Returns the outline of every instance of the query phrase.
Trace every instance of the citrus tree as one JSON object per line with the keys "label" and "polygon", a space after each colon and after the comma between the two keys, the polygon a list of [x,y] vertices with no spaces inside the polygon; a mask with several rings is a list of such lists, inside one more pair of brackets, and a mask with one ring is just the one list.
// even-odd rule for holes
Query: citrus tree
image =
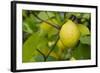
{"label": "citrus tree", "polygon": [[83,60],[90,59],[91,57],[91,47],[90,49],[91,43],[90,41],[91,37],[91,32],[90,34],[91,29],[91,25],[90,20],[91,22],[91,17],[90,13],[68,12],[61,12],[41,11],[23,10],[22,12],[23,22],[22,20],[23,31],[22,29],[23,35],[23,41],[22,56],[22,60],[24,63],[31,62],[37,62],[54,61],[60,61],[69,60],[67,61],[76,60]]}

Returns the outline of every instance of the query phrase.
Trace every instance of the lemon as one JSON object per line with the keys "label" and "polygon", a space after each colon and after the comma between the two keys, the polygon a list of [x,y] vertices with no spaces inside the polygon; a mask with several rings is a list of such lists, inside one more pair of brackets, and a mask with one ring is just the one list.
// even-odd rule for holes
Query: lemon
{"label": "lemon", "polygon": [[64,50],[65,47],[64,46],[61,40],[59,39],[57,43],[57,45],[60,49]]}
{"label": "lemon", "polygon": [[[40,29],[47,31],[51,31],[52,29],[56,29],[47,23],[46,22],[42,22],[40,25]],[[50,19],[46,21],[48,21],[48,22],[54,25],[57,25],[58,23],[56,19]]]}
{"label": "lemon", "polygon": [[42,29],[46,31],[48,31],[53,27],[45,22],[42,22],[40,25],[40,29]]}
{"label": "lemon", "polygon": [[80,32],[78,28],[77,23],[76,25],[73,21],[69,20],[61,27],[61,29],[59,35],[61,40],[65,47],[66,45],[66,48],[72,48],[76,45],[79,40],[80,36]]}

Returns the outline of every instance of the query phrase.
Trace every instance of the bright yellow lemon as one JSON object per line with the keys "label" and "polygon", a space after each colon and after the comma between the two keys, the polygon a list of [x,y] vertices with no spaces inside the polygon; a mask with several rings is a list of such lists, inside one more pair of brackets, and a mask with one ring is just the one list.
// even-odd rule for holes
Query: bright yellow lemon
{"label": "bright yellow lemon", "polygon": [[78,28],[77,23],[76,25],[73,21],[69,20],[62,26],[62,27],[60,31],[60,35],[59,33],[60,39],[66,48],[72,48],[76,45],[79,40],[80,36],[80,32]]}

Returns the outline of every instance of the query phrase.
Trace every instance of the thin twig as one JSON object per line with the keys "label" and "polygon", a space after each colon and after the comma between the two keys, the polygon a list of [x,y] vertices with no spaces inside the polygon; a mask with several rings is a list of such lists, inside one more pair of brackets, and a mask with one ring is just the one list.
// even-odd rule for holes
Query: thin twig
{"label": "thin twig", "polygon": [[46,61],[46,55],[45,57],[44,53],[42,53],[39,49],[35,49],[44,57],[44,61]]}
{"label": "thin twig", "polygon": [[47,60],[48,57],[54,49],[59,39],[59,35],[55,43],[52,48],[47,55],[46,58]]}
{"label": "thin twig", "polygon": [[[51,17],[48,15],[48,11],[45,12],[47,15],[49,19]],[[52,18],[51,21],[53,22]]]}
{"label": "thin twig", "polygon": [[49,22],[44,20],[39,17],[34,13],[33,14],[34,16],[40,20],[50,25],[58,30],[60,30],[60,26],[56,25],[58,24],[55,25]]}

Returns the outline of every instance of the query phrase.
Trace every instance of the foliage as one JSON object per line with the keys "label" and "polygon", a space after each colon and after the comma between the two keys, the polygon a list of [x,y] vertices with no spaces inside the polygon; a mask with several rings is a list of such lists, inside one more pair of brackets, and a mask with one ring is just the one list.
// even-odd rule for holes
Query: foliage
{"label": "foliage", "polygon": [[[90,32],[91,28],[90,20],[91,16],[90,13],[86,13],[70,12],[58,12],[42,11],[36,11],[28,10],[24,10],[22,11],[23,23],[22,22],[23,30],[23,43],[22,56],[22,60],[24,63],[31,62],[37,62],[50,61],[73,60],[71,59],[77,60],[81,60],[90,59],[91,57],[91,47],[90,49],[91,44],[90,37],[91,39],[91,34]],[[69,20],[72,15],[74,15],[78,21],[76,21],[78,26],[80,27],[81,36],[79,42],[69,53],[68,48],[67,50],[58,46],[61,46],[58,44],[57,43],[59,39],[59,33],[60,29],[54,28],[57,26],[59,26],[61,28],[63,24]],[[54,26],[54,27],[52,26],[49,24],[53,24]],[[61,44],[62,46],[64,45],[62,44]]]}

